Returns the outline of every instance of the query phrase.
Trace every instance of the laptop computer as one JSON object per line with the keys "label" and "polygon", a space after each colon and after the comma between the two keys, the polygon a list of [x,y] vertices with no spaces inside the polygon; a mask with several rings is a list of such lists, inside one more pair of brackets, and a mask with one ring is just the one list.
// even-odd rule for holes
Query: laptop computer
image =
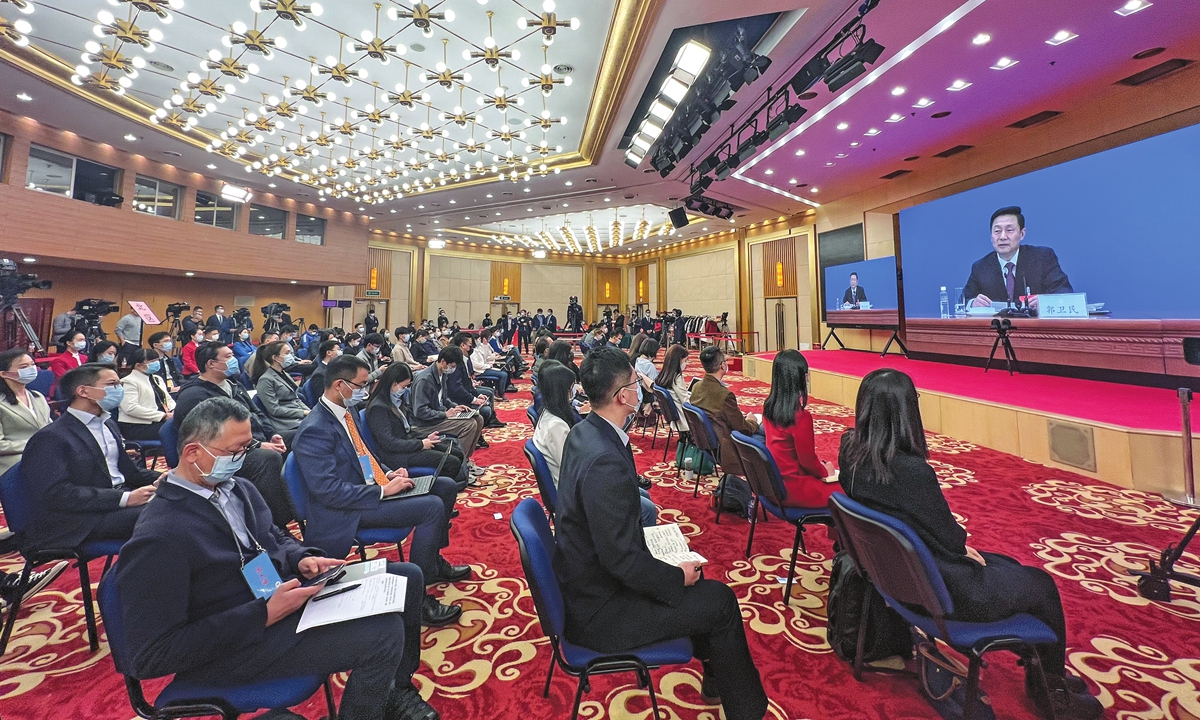
{"label": "laptop computer", "polygon": [[432,475],[410,477],[414,484],[411,488],[383,498],[385,500],[392,500],[409,497],[423,496],[429,493],[436,478],[439,477],[453,446],[453,441],[446,439],[441,442],[447,447],[440,461]]}

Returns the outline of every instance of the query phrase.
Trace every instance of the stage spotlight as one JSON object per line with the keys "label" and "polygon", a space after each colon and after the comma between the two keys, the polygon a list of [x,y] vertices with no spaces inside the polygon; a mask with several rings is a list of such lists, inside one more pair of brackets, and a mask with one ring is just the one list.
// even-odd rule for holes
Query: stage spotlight
{"label": "stage spotlight", "polygon": [[690,222],[685,208],[677,208],[669,211],[668,216],[674,228],[679,229],[687,226]]}
{"label": "stage spotlight", "polygon": [[771,120],[767,127],[767,137],[768,141],[773,141],[777,139],[787,132],[788,128],[799,120],[808,111],[800,105],[790,105],[781,113]]}
{"label": "stage spotlight", "polygon": [[720,159],[716,153],[715,153],[703,159],[696,169],[700,175],[707,175],[715,169],[720,163]]}
{"label": "stage spotlight", "polygon": [[727,220],[733,217],[733,211],[732,207],[725,206],[723,207],[716,208],[713,214],[720,219]]}
{"label": "stage spotlight", "polygon": [[652,166],[661,176],[666,177],[676,166],[674,158],[660,151],[654,155],[651,161]]}
{"label": "stage spotlight", "polygon": [[830,62],[827,57],[822,55],[810,59],[793,77],[789,83],[794,93],[800,95],[810,90],[816,83],[820,81],[830,67]]}
{"label": "stage spotlight", "polygon": [[697,195],[701,194],[711,186],[714,181],[713,177],[706,175],[701,175],[690,187],[690,193],[693,195]]}
{"label": "stage spotlight", "polygon": [[750,84],[756,80],[768,69],[772,61],[768,56],[756,55],[750,63],[744,70],[742,74],[742,78],[746,84]]}
{"label": "stage spotlight", "polygon": [[728,178],[735,168],[730,165],[730,160],[728,159],[718,163],[714,169],[714,174],[717,179],[722,181]]}
{"label": "stage spotlight", "polygon": [[836,92],[865,72],[867,64],[872,64],[878,60],[885,48],[872,39],[868,39],[857,46],[830,66],[824,75],[826,84],[831,92]]}

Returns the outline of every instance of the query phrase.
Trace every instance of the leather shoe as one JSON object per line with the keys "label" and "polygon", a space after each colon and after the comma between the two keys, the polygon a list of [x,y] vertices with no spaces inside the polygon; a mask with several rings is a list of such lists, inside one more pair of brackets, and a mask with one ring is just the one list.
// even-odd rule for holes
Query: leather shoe
{"label": "leather shoe", "polygon": [[462,608],[452,604],[444,604],[435,599],[432,595],[426,594],[422,604],[422,625],[429,627],[439,627],[451,624],[457,621],[462,613]]}
{"label": "leather shoe", "polygon": [[490,447],[489,443],[481,436],[477,444],[477,449],[486,449]]}
{"label": "leather shoe", "polygon": [[460,513],[458,509],[453,509],[450,514],[450,519],[452,519],[458,517]]}
{"label": "leather shoe", "polygon": [[397,686],[393,691],[389,703],[389,711],[386,716],[388,720],[440,720],[440,714],[420,696],[419,691],[410,683],[403,686]]}
{"label": "leather shoe", "polygon": [[427,581],[427,584],[432,584],[440,582],[452,583],[461,581],[470,577],[472,573],[470,565],[452,565],[443,558],[439,557],[437,564],[438,566],[438,576],[431,581]]}
{"label": "leather shoe", "polygon": [[[1061,680],[1069,693],[1090,693],[1088,686],[1083,679],[1068,670]],[[1037,698],[1040,694],[1040,684],[1032,668],[1027,668],[1025,675],[1025,690],[1028,697]],[[1047,681],[1052,690],[1060,681],[1052,676],[1047,676]]]}
{"label": "leather shoe", "polygon": [[638,484],[639,488],[643,489],[647,489],[651,488],[652,484],[650,480],[644,477],[639,475],[638,478]]}
{"label": "leather shoe", "polygon": [[487,428],[494,429],[499,428],[503,428],[507,426],[507,423],[496,418],[494,418],[484,426]]}
{"label": "leather shoe", "polygon": [[701,694],[708,705],[717,705],[721,704],[720,692],[714,680],[712,671],[708,668],[708,663],[703,663],[704,671],[702,681]]}

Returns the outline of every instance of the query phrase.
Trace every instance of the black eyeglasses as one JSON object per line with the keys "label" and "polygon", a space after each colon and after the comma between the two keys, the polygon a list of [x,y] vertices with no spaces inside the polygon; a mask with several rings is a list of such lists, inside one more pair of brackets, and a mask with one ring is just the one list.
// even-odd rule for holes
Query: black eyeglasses
{"label": "black eyeglasses", "polygon": [[366,383],[360,384],[354,382],[348,379],[341,379],[346,383],[357,389],[360,389],[366,386]]}
{"label": "black eyeglasses", "polygon": [[639,379],[625,385],[620,386],[613,396],[615,399],[621,391],[627,388],[634,387],[639,384]]}

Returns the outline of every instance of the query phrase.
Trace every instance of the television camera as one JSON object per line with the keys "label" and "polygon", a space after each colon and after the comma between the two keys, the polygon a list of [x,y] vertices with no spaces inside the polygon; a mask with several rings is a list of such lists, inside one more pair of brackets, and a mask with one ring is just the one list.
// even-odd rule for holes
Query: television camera
{"label": "television camera", "polygon": [[31,344],[40,352],[44,350],[25,313],[18,303],[18,297],[31,289],[50,289],[53,285],[51,280],[39,280],[37,274],[19,273],[17,263],[9,258],[0,259],[0,318],[10,309]]}
{"label": "television camera", "polygon": [[282,316],[291,310],[290,306],[284,303],[278,302],[274,302],[260,308],[264,317],[263,332],[279,332],[282,327]]}
{"label": "television camera", "polygon": [[107,336],[101,325],[102,317],[120,310],[119,305],[110,301],[94,298],[90,298],[77,301],[74,307],[76,314],[76,331],[83,333],[87,339],[89,348],[98,340],[105,340]]}

